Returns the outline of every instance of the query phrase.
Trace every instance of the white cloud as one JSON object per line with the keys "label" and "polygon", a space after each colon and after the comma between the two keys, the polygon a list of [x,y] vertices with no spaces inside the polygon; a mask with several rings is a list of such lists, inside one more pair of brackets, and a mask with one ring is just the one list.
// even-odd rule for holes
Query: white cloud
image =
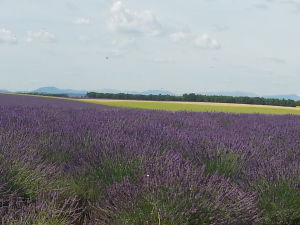
{"label": "white cloud", "polygon": [[85,35],[79,35],[78,40],[82,42],[86,42],[90,41],[90,40],[89,36]]}
{"label": "white cloud", "polygon": [[120,58],[125,56],[128,51],[127,50],[119,49],[113,49],[107,52],[106,53],[106,57],[111,58]]}
{"label": "white cloud", "polygon": [[[150,36],[158,36],[168,38],[173,42],[188,41],[192,42],[196,46],[203,49],[217,49],[222,48],[220,44],[217,40],[213,39],[206,34],[197,36],[188,28],[183,29],[181,28],[163,25],[157,18],[152,11],[148,10],[144,10],[134,11],[127,8],[122,1],[115,1],[110,9],[110,17],[107,23],[108,28],[112,31],[128,35],[131,37],[135,36],[136,34],[140,34]],[[120,48],[124,48],[124,46],[128,46],[135,42],[135,40],[125,39],[123,40],[113,41],[114,45]]]}
{"label": "white cloud", "polygon": [[78,11],[79,9],[77,5],[72,2],[67,2],[66,5],[67,8],[72,11]]}
{"label": "white cloud", "polygon": [[136,43],[136,39],[131,37],[132,38],[124,38],[116,40],[113,40],[112,43],[115,47],[116,46],[122,48],[130,46],[135,44]]}
{"label": "white cloud", "polygon": [[204,35],[200,35],[195,38],[194,41],[195,46],[196,46],[202,49],[210,49],[214,50],[219,49],[221,48],[221,44],[216,40],[210,37],[206,34],[202,34]]}
{"label": "white cloud", "polygon": [[1,29],[0,30],[0,43],[4,43],[13,44],[17,43],[17,39],[14,33],[10,30],[8,30],[3,28]]}
{"label": "white cloud", "polygon": [[271,57],[266,57],[265,59],[269,62],[277,64],[287,64],[286,60],[282,59],[283,58]]}
{"label": "white cloud", "polygon": [[179,31],[177,32],[171,33],[170,36],[171,40],[175,42],[182,41],[182,40],[186,40],[189,36],[190,34],[185,32]]}
{"label": "white cloud", "polygon": [[262,9],[265,10],[269,8],[269,6],[265,4],[261,3],[258,3],[254,4],[254,7],[258,9]]}
{"label": "white cloud", "polygon": [[226,25],[215,24],[214,26],[213,24],[213,31],[218,32],[224,32],[229,30],[229,27]]}
{"label": "white cloud", "polygon": [[54,34],[45,30],[42,30],[38,31],[29,31],[27,32],[27,36],[26,40],[27,42],[31,42],[35,40],[41,41],[44,42],[55,42],[56,38]]}
{"label": "white cloud", "polygon": [[157,63],[173,63],[176,61],[172,58],[154,58],[152,61],[152,62]]}
{"label": "white cloud", "polygon": [[136,33],[154,36],[158,35],[162,33],[162,25],[153,13],[153,12],[149,10],[137,11],[132,11],[126,8],[121,1],[117,1],[112,5],[110,13],[110,18],[107,24],[110,30],[119,32],[124,33]]}
{"label": "white cloud", "polygon": [[73,22],[74,24],[83,25],[90,25],[91,23],[91,22],[89,18],[85,18],[81,17],[82,18],[76,18]]}
{"label": "white cloud", "polygon": [[276,4],[276,3],[289,5],[290,6],[294,9],[295,12],[299,13],[300,9],[300,1],[298,0],[265,0],[265,2],[271,4],[271,3]]}
{"label": "white cloud", "polygon": [[285,3],[290,5],[293,6],[296,11],[300,11],[300,2],[299,1],[291,0],[282,0],[281,3]]}

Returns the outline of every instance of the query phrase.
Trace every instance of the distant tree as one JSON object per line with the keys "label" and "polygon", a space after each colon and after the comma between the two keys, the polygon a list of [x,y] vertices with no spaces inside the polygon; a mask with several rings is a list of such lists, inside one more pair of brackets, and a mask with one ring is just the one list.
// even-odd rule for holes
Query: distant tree
{"label": "distant tree", "polygon": [[229,103],[248,104],[267,105],[282,106],[286,106],[293,107],[300,106],[300,101],[289,100],[281,99],[272,99],[257,97],[246,97],[248,96],[240,97],[228,96],[208,95],[204,95],[192,93],[186,93],[181,96],[169,95],[161,95],[163,94],[155,95],[151,94],[149,95],[121,93],[114,94],[110,93],[104,93],[88,92],[86,96],[88,98],[122,99],[135,100],[142,100],[165,101],[177,101],[200,102],[212,102]]}

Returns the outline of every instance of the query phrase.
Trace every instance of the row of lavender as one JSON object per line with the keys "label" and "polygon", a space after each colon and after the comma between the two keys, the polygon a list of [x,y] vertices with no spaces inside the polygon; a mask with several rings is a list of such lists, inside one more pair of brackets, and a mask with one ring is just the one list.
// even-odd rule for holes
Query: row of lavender
{"label": "row of lavender", "polygon": [[226,224],[300,224],[300,116],[245,115],[218,113],[207,113],[144,111],[112,108],[84,103],[24,96],[0,95],[0,224],[45,224],[50,225],[85,224],[163,224],[167,225]]}

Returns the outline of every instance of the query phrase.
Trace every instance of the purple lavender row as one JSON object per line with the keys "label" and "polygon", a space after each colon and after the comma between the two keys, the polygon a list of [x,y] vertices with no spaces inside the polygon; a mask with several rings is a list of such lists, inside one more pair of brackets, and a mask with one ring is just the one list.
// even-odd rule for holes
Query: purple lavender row
{"label": "purple lavender row", "polygon": [[64,100],[8,95],[0,95],[0,224],[99,224],[189,224],[300,224],[300,116],[287,116],[214,113],[171,112],[121,109]]}

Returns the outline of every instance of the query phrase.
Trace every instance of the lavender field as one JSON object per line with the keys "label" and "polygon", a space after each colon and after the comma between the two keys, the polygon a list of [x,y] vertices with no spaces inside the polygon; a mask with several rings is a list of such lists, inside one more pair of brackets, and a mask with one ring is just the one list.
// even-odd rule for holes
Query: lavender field
{"label": "lavender field", "polygon": [[96,224],[123,225],[251,225],[300,225],[300,116],[292,115],[275,115],[181,112],[147,111],[131,109],[124,109],[65,100],[9,95],[0,95],[0,224],[5,225],[92,225]]}

